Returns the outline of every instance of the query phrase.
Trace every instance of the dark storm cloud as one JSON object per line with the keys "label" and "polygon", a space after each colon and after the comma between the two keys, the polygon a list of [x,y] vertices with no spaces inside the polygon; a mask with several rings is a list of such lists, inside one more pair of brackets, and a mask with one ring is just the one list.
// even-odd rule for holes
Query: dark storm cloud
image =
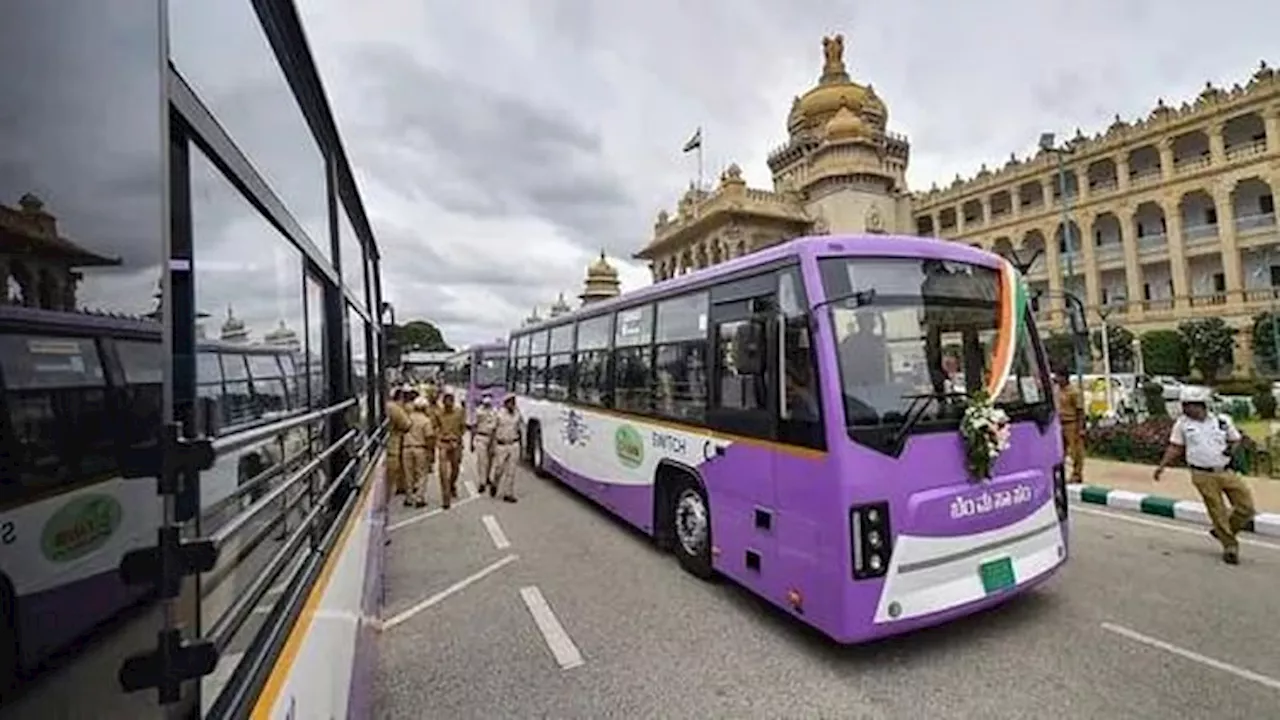
{"label": "dark storm cloud", "polygon": [[118,269],[85,268],[78,296],[82,304],[115,311],[140,313],[150,309],[161,255],[162,148],[159,47],[156,9],[136,3],[130,8],[109,8],[91,0],[78,0],[59,4],[23,3],[7,8],[0,31],[0,89],[0,203],[13,208],[27,192],[37,195],[57,221],[59,234],[93,253],[122,260]]}

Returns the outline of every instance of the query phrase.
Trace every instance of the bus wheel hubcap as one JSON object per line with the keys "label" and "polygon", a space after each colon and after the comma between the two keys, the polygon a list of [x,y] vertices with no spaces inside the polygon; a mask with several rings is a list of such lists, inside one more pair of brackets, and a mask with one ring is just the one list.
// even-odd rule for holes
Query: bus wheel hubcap
{"label": "bus wheel hubcap", "polygon": [[706,507],[699,494],[692,490],[686,490],[681,494],[676,507],[676,535],[684,551],[691,556],[701,554],[706,542],[708,523]]}

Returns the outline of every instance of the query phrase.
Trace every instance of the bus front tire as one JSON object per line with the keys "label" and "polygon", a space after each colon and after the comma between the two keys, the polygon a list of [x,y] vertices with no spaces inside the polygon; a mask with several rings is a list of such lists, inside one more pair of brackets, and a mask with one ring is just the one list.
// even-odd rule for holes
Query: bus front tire
{"label": "bus front tire", "polygon": [[529,427],[529,443],[528,458],[529,464],[534,474],[541,478],[547,478],[549,475],[545,468],[545,456],[544,447],[542,442],[540,425],[536,423],[531,423]]}
{"label": "bus front tire", "polygon": [[675,481],[668,496],[671,503],[668,516],[670,525],[669,534],[671,547],[683,569],[702,580],[711,580],[714,575],[712,560],[712,533],[710,509],[705,491],[697,481],[685,476]]}

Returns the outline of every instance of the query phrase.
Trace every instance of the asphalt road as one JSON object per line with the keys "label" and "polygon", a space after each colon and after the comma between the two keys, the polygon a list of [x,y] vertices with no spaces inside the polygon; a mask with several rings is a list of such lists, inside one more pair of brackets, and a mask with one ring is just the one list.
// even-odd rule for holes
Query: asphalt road
{"label": "asphalt road", "polygon": [[1139,517],[1119,516],[1090,508],[1073,513],[1074,559],[1048,586],[993,611],[954,624],[861,647],[837,647],[725,581],[705,584],[683,573],[671,557],[566,488],[522,471],[517,481],[521,502],[513,506],[481,496],[439,513],[434,493],[427,512],[394,507],[375,711],[376,718],[948,718],[1201,718],[1280,719],[1280,544],[1246,543],[1240,567],[1223,565],[1205,531]]}

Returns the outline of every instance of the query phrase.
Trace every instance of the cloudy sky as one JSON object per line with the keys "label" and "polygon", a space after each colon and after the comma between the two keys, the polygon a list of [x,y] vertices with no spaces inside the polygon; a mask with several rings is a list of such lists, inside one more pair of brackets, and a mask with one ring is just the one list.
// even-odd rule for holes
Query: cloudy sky
{"label": "cloudy sky", "polygon": [[[1229,0],[1211,7],[1183,0],[979,1],[951,11],[931,0],[866,3],[843,2],[563,0],[297,0],[384,259],[384,286],[401,319],[429,318],[458,346],[503,335],[536,305],[544,311],[560,292],[574,300],[586,265],[603,249],[620,269],[625,290],[648,282],[647,269],[626,259],[647,241],[657,210],[671,207],[695,174],[694,158],[679,151],[696,126],[704,127],[707,176],[736,160],[754,185],[769,186],[765,155],[785,140],[784,120],[792,98],[813,85],[820,71],[822,35],[842,31],[853,78],[872,83],[889,107],[891,129],[911,137],[910,184],[920,190],[1031,150],[1040,131],[1102,130],[1117,112],[1127,119],[1148,112],[1160,96],[1173,105],[1194,97],[1208,79],[1221,86],[1246,80],[1262,57],[1280,66],[1274,28],[1280,26],[1280,4],[1266,0]],[[159,207],[129,205],[157,195],[155,157],[127,163],[131,137],[144,144],[154,118],[144,96],[154,82],[134,70],[149,53],[120,40],[146,20],[103,10],[94,0],[74,0],[81,22],[60,11],[23,19],[0,46],[7,65],[40,68],[41,74],[6,73],[5,97],[25,97],[46,111],[0,115],[0,130],[27,138],[0,146],[0,199],[10,205],[22,191],[37,189],[59,215],[64,233],[126,263],[114,276],[96,270],[81,289],[86,303],[133,311],[149,309],[157,271],[154,240],[106,220],[158,218]],[[170,45],[175,64],[289,207],[303,231],[319,237],[324,230],[323,166],[246,1],[170,0]],[[198,157],[192,174],[200,309],[221,315],[232,303],[260,334],[282,319],[300,318],[301,286],[288,253],[264,249],[274,232]],[[83,50],[42,59],[41,41]],[[84,148],[57,140],[71,131],[83,136]],[[118,78],[129,71],[134,94],[123,92]]]}
{"label": "cloudy sky", "polygon": [[[571,297],[580,287],[584,265],[602,249],[623,259],[645,243],[657,210],[671,206],[695,173],[694,158],[679,151],[695,127],[704,126],[708,175],[736,160],[754,185],[769,186],[765,155],[785,140],[784,120],[792,99],[817,81],[823,34],[844,32],[847,64],[856,80],[872,83],[889,105],[891,128],[911,137],[910,184],[919,190],[1031,150],[1041,130],[1103,129],[1117,112],[1128,118],[1149,110],[1159,96],[1175,102],[1194,97],[1207,79],[1225,85],[1246,79],[1262,57],[1280,64],[1273,28],[1280,27],[1280,4],[1263,0],[1233,0],[1211,7],[1187,1],[1058,0],[939,3],[928,0],[860,3],[817,0],[795,3],[750,0],[705,2],[548,0],[386,0],[357,6],[344,0],[299,0],[301,10],[385,256],[387,293],[405,317],[425,316],[438,322],[451,342],[463,343],[495,336],[562,291]],[[615,259],[627,289],[648,282],[644,267]]]}

